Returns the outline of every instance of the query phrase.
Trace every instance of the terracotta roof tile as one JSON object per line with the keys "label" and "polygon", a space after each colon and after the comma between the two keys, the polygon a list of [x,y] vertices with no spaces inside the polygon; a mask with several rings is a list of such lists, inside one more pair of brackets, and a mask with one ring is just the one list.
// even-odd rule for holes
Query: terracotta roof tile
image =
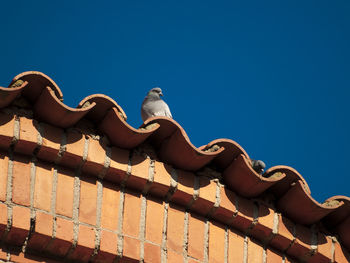
{"label": "terracotta roof tile", "polygon": [[157,124],[149,130],[145,129],[143,130],[139,130],[132,127],[128,124],[125,121],[120,115],[116,107],[113,107],[108,111],[99,125],[99,130],[108,136],[111,143],[122,148],[130,149],[135,147],[139,145],[145,141],[160,125]]}
{"label": "terracotta roof tile", "polygon": [[144,125],[148,125],[152,123],[158,123],[160,126],[157,132],[151,136],[150,140],[154,141],[159,148],[159,157],[165,162],[185,170],[194,171],[198,170],[209,163],[225,149],[221,146],[215,151],[211,152],[197,148],[191,143],[185,131],[175,120],[164,117],[158,117],[156,118],[151,118],[145,121]]}
{"label": "terracotta roof tile", "polygon": [[39,120],[42,120],[56,126],[63,128],[67,128],[72,126],[75,124],[97,104],[93,103],[86,107],[82,108],[75,109],[67,106],[60,101],[55,95],[54,91],[49,87],[45,87],[42,91],[40,95],[37,99],[34,106],[34,111]]}
{"label": "terracotta roof tile", "polygon": [[247,158],[249,158],[248,154],[245,151],[239,144],[232,140],[228,139],[218,139],[211,142],[207,145],[200,147],[201,150],[209,149],[216,145],[225,149],[225,150],[221,152],[217,155],[213,161],[213,164],[217,167],[222,170],[226,169],[238,156],[242,154],[243,155]]}
{"label": "terracotta roof tile", "polygon": [[[286,166],[276,166],[269,169],[262,175],[257,174],[251,167],[249,156],[239,144],[229,139],[217,139],[204,146],[197,148],[192,144],[183,128],[174,120],[162,117],[148,119],[139,129],[131,127],[126,121],[126,116],[122,108],[112,99],[107,96],[100,94],[88,96],[79,103],[76,109],[63,104],[63,95],[56,83],[43,73],[33,71],[29,71],[16,76],[7,88],[0,87],[0,108],[10,107],[20,97],[28,101],[32,108],[34,119],[53,125],[52,129],[70,128],[75,126],[84,119],[88,119],[97,128],[100,135],[106,135],[109,139],[111,151],[116,147],[132,151],[146,142],[152,145],[156,152],[156,160],[171,166],[178,173],[179,183],[170,199],[182,204],[187,205],[197,198],[192,183],[187,187],[194,191],[193,196],[189,196],[181,182],[187,180],[182,177],[188,174],[195,175],[198,171],[209,165],[222,174],[222,179],[228,190],[240,195],[239,200],[243,198],[254,198],[264,194],[273,195],[277,210],[297,224],[307,225],[321,223],[331,232],[338,235],[345,248],[350,249],[350,198],[345,196],[335,196],[328,199],[324,204],[320,204],[311,197],[309,188],[303,177],[293,168]],[[0,134],[0,144],[1,148],[7,148],[16,143],[19,139],[14,131],[16,124],[14,120],[1,117],[1,126],[6,128],[5,132],[10,131],[10,134]],[[53,156],[48,161],[59,162],[64,165],[68,156],[74,156],[74,151],[69,149],[72,145],[66,142],[70,137],[64,138],[64,134],[62,141],[54,143]],[[221,214],[224,222],[231,217],[231,213],[226,213],[227,200],[222,196],[222,202],[213,214]],[[45,141],[52,131],[40,124],[44,131],[42,141],[38,141],[39,153],[48,150]],[[112,172],[117,168],[107,155],[104,165],[108,164],[105,178],[113,177]],[[79,149],[79,161],[83,164],[87,161],[83,157],[87,139],[86,138]],[[125,159],[122,163],[124,169],[128,165]],[[239,208],[235,220],[241,217]],[[123,180],[120,176],[125,177],[122,171],[117,181]],[[205,193],[199,191],[199,198]],[[219,188],[221,194],[226,192]],[[279,237],[277,234],[272,242]],[[127,158],[128,151],[123,156]],[[99,166],[102,168],[102,159]]]}
{"label": "terracotta roof tile", "polygon": [[251,166],[249,160],[241,153],[225,170],[223,174],[225,181],[229,187],[241,195],[247,197],[254,197],[259,195],[265,191],[277,182],[282,180],[286,176],[284,173],[280,173],[279,176],[276,176],[277,172],[275,173],[269,173],[270,177],[265,177],[255,172]]}
{"label": "terracotta roof tile", "polygon": [[0,87],[0,108],[2,108],[8,106],[22,91],[27,85],[28,83],[29,82],[25,81],[24,82],[20,84],[20,86],[6,88]]}
{"label": "terracotta roof tile", "polygon": [[277,183],[268,190],[271,192],[278,198],[284,195],[292,185],[294,183],[298,181],[298,180],[302,182],[304,186],[304,189],[310,194],[310,190],[308,185],[303,177],[294,169],[290,167],[282,165],[278,165],[280,166],[275,166],[270,168],[265,172],[264,176],[266,177],[270,177],[270,176],[279,172],[284,174],[287,175],[276,182]]}
{"label": "terracotta roof tile", "polygon": [[49,87],[53,90],[56,97],[61,101],[63,100],[63,95],[61,91],[55,82],[50,78],[46,75],[40,72],[34,71],[27,71],[15,76],[9,86],[13,85],[17,80],[21,80],[25,82],[28,82],[28,85],[25,85],[21,91],[25,97],[29,99],[32,102],[36,101],[40,95],[44,88]]}
{"label": "terracotta roof tile", "polygon": [[333,196],[325,201],[326,205],[328,203],[330,204],[335,203],[342,202],[345,204],[344,205],[340,207],[325,217],[324,221],[330,226],[334,226],[337,225],[346,219],[350,217],[350,199],[349,197],[341,196]]}
{"label": "terracotta roof tile", "polygon": [[306,190],[303,183],[299,180],[289,189],[287,193],[280,198],[277,203],[277,207],[283,212],[290,218],[297,222],[302,224],[309,225],[316,223],[330,213],[334,211],[339,207],[340,207],[345,203],[341,202],[331,205],[321,204],[314,200]]}
{"label": "terracotta roof tile", "polygon": [[88,112],[87,117],[92,120],[96,122],[97,122],[103,119],[103,118],[109,110],[113,108],[117,108],[117,111],[122,114],[124,121],[128,118],[123,110],[114,100],[107,96],[103,94],[95,94],[89,96],[85,98],[79,103],[78,107],[80,108],[84,107],[84,105],[96,103],[96,106]]}

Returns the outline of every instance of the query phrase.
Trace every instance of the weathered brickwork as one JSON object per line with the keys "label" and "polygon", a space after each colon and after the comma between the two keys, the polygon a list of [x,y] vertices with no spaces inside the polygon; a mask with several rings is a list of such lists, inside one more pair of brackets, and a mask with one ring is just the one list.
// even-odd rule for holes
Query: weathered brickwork
{"label": "weathered brickwork", "polygon": [[118,104],[105,95],[92,95],[81,101],[77,109],[70,108],[62,103],[62,93],[56,84],[44,74],[39,72],[25,72],[15,77],[14,82],[21,80],[18,87],[0,88],[0,262],[98,262],[207,263],[252,262],[269,263],[306,262],[310,263],[349,262],[350,197],[341,196],[330,197],[323,205],[313,200],[306,182],[300,174],[291,167],[283,166],[270,167],[262,176],[252,169],[249,156],[240,145],[230,139],[219,139],[199,148],[193,146],[181,126],[172,119],[164,118],[149,119],[137,130],[126,123],[126,115]]}
{"label": "weathered brickwork", "polygon": [[[13,128],[1,126],[2,148],[0,155],[0,233],[3,245],[0,257],[1,261],[36,262],[45,255],[45,262],[67,261],[92,262],[130,262],[142,260],[146,262],[262,262],[295,262],[302,260],[309,262],[346,262],[347,254],[335,237],[325,235],[315,227],[307,227],[296,224],[281,215],[270,205],[262,201],[243,198],[227,189],[217,180],[178,170],[144,155],[112,147],[107,155],[104,144],[78,131],[64,132],[60,129],[21,117],[16,119],[19,123],[19,137],[16,131],[14,117],[2,114],[2,118],[10,119]],[[58,134],[63,138],[60,143],[51,142]]]}

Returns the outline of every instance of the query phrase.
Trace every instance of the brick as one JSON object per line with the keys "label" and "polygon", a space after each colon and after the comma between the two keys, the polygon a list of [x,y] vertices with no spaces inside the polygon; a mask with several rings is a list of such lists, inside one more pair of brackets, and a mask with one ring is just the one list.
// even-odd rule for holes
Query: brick
{"label": "brick", "polygon": [[0,204],[0,237],[1,237],[5,230],[7,226],[8,215],[7,214],[7,206],[5,204],[1,203]]}
{"label": "brick", "polygon": [[63,129],[56,127],[50,125],[45,123],[40,123],[41,128],[42,132],[41,134],[42,138],[42,144],[38,152],[37,157],[41,159],[46,161],[53,162],[57,159],[63,135]]}
{"label": "brick", "polygon": [[17,246],[21,246],[24,242],[29,232],[30,226],[30,210],[31,209],[23,207],[15,206],[12,209],[12,226],[7,237],[7,242]]}
{"label": "brick", "polygon": [[96,216],[97,194],[97,190],[96,179],[86,177],[80,180],[80,193],[79,214],[79,221],[93,225],[97,224],[96,223]]}
{"label": "brick", "polygon": [[253,201],[240,197],[237,196],[236,198],[238,201],[238,211],[237,215],[232,222],[231,225],[242,232],[245,232],[252,224],[254,218],[253,217],[254,205]]}
{"label": "brick", "polygon": [[167,194],[169,190],[171,183],[171,173],[172,167],[169,165],[165,164],[161,162],[155,161],[154,179],[152,184],[149,190],[149,193],[160,198],[164,198]]}
{"label": "brick", "polygon": [[99,140],[96,140],[92,138],[89,138],[88,154],[87,157],[86,161],[83,167],[83,172],[86,173],[91,174],[96,176],[100,174],[104,167],[104,165],[106,154],[106,150],[102,146]]}
{"label": "brick", "polygon": [[282,263],[283,261],[283,256],[278,252],[273,250],[267,249],[266,252],[266,263]]}
{"label": "brick", "polygon": [[127,181],[126,185],[131,188],[136,190],[141,191],[143,190],[148,180],[149,175],[149,171],[150,159],[144,157],[139,155],[134,155],[132,156],[131,165],[131,173]]}
{"label": "brick", "polygon": [[279,250],[282,251],[286,250],[294,239],[293,234],[294,223],[285,217],[282,217],[279,213],[278,218],[278,232],[273,238],[270,242],[270,245]]}
{"label": "brick", "polygon": [[30,185],[31,167],[30,158],[25,156],[16,155],[14,158],[13,165],[13,174],[12,187],[13,185],[12,194],[12,201],[17,204],[28,206],[30,205]]}
{"label": "brick", "polygon": [[146,240],[147,240],[160,245],[162,241],[163,224],[164,210],[163,202],[157,200],[153,198],[149,197],[147,201],[146,216],[146,231],[145,236]]}
{"label": "brick", "polygon": [[112,230],[117,230],[118,222],[119,205],[120,199],[120,189],[118,186],[111,184],[107,182],[104,182],[103,185],[102,209],[101,220],[101,224],[102,228],[104,228]]}
{"label": "brick", "polygon": [[170,204],[169,207],[168,212],[167,233],[167,247],[179,253],[182,253],[184,236],[184,209],[181,207],[179,207],[174,204]]}
{"label": "brick", "polygon": [[171,201],[181,205],[185,206],[193,199],[194,185],[195,176],[193,173],[187,172],[181,170],[177,170],[178,180],[177,189],[171,198]]}
{"label": "brick", "polygon": [[95,233],[94,228],[83,225],[79,225],[79,232],[77,246],[72,254],[71,253],[70,259],[75,260],[81,262],[88,262],[94,250],[95,244]]}
{"label": "brick", "polygon": [[52,188],[53,174],[53,170],[51,166],[42,163],[37,165],[36,170],[35,182],[34,203],[34,207],[47,211],[51,211],[51,200]]}
{"label": "brick", "polygon": [[344,247],[343,247],[337,242],[335,242],[334,245],[335,245],[334,258],[334,262],[339,263],[346,263],[350,262],[350,256],[349,254]]}
{"label": "brick", "polygon": [[178,263],[183,262],[183,257],[182,253],[177,253],[171,250],[167,250],[167,263]]}
{"label": "brick", "polygon": [[152,263],[161,263],[161,251],[160,246],[155,245],[147,242],[145,242],[144,245],[144,262],[147,263],[147,262]]}
{"label": "brick", "polygon": [[221,186],[220,189],[220,204],[218,208],[214,211],[213,218],[225,224],[227,224],[231,221],[232,221],[234,215],[236,211],[235,200],[236,197],[234,193],[225,187]]}
{"label": "brick", "polygon": [[272,231],[274,226],[274,210],[262,204],[259,204],[258,217],[258,222],[254,227],[252,230],[251,235],[258,239],[259,240],[263,241],[268,240],[271,235],[272,235]]}
{"label": "brick", "polygon": [[216,192],[217,184],[213,181],[205,177],[199,177],[199,197],[195,201],[190,209],[195,211],[199,214],[203,216],[207,215],[214,206],[214,205],[216,201]]}
{"label": "brick", "polygon": [[53,222],[53,218],[52,215],[40,212],[41,211],[36,211],[35,229],[34,233],[51,237],[52,235]]}
{"label": "brick", "polygon": [[35,250],[39,252],[43,251],[42,250],[48,243],[51,239],[53,231],[53,219],[52,215],[44,213],[37,211],[36,214],[35,226],[35,230],[32,235],[28,243],[28,247]]}
{"label": "brick", "polygon": [[126,193],[125,191],[124,207],[123,228],[123,234],[126,234],[134,237],[138,237],[139,235],[140,218],[141,208],[141,196],[133,193],[129,191],[127,191]]}
{"label": "brick", "polygon": [[69,217],[72,217],[73,210],[74,190],[74,173],[68,170],[60,168],[57,172],[57,180],[56,201],[56,213],[62,215]]}
{"label": "brick", "polygon": [[209,262],[215,262],[220,263],[225,262],[225,231],[224,226],[214,222],[210,223],[209,234]]}
{"label": "brick", "polygon": [[244,237],[234,230],[229,230],[229,237],[228,235],[229,241],[228,258],[228,262],[233,263],[239,262],[243,262],[244,250]]}
{"label": "brick", "polygon": [[125,177],[128,165],[129,159],[129,151],[115,147],[112,147],[111,150],[110,166],[104,178],[105,180],[117,183],[120,183]]}
{"label": "brick", "polygon": [[188,255],[194,258],[201,260],[203,260],[204,252],[204,236],[205,224],[204,219],[196,215],[189,214],[189,220],[188,231],[189,229],[188,238]]}
{"label": "brick", "polygon": [[296,239],[290,248],[288,248],[287,253],[287,254],[299,259],[301,258],[309,252],[310,252],[311,248],[310,246],[311,242],[312,233],[310,229],[301,225],[296,225]]}
{"label": "brick", "polygon": [[67,133],[67,137],[66,150],[64,153],[60,163],[61,163],[71,168],[76,168],[82,163],[82,159],[84,152],[85,139],[83,135],[79,132],[75,130],[69,130]]}
{"label": "brick", "polygon": [[14,117],[15,116],[2,113],[0,113],[0,147],[3,149],[7,150],[9,147],[13,139],[14,135]]}
{"label": "brick", "polygon": [[7,260],[7,250],[4,248],[0,248],[0,260],[2,260],[6,262]]}
{"label": "brick", "polygon": [[248,242],[248,262],[251,263],[260,263],[262,262],[263,254],[263,249],[262,245],[259,244],[255,241],[251,239],[249,239]]}
{"label": "brick", "polygon": [[11,255],[11,262],[31,263],[35,263],[39,262],[46,263],[58,263],[62,261],[58,261],[46,258],[28,254],[24,253],[14,253],[12,254]]}
{"label": "brick", "polygon": [[8,169],[8,157],[2,153],[0,151],[0,201],[6,201],[7,187]]}
{"label": "brick", "polygon": [[39,133],[37,128],[38,124],[36,120],[30,119],[23,117],[19,117],[20,124],[19,139],[15,146],[15,151],[18,152],[28,155],[32,154],[34,150],[37,146],[38,138],[38,133]]}
{"label": "brick", "polygon": [[[140,241],[137,239],[125,236],[124,235],[123,246],[123,258],[124,260],[129,259],[135,260],[135,262],[139,262],[140,256]],[[125,261],[125,262],[129,262],[129,261]],[[132,261],[130,261],[130,262],[134,262]]]}
{"label": "brick", "polygon": [[62,218],[57,217],[56,220],[57,225],[55,238],[48,249],[49,252],[56,255],[61,257],[65,256],[72,245],[73,239],[73,222]]}
{"label": "brick", "polygon": [[94,262],[101,263],[106,263],[113,262],[117,254],[117,244],[118,238],[117,234],[108,231],[102,230],[101,233],[100,249],[96,258]]}
{"label": "brick", "polygon": [[312,256],[308,262],[311,263],[326,263],[330,262],[333,257],[332,250],[332,239],[324,234],[318,233],[318,238],[317,253],[316,253]]}

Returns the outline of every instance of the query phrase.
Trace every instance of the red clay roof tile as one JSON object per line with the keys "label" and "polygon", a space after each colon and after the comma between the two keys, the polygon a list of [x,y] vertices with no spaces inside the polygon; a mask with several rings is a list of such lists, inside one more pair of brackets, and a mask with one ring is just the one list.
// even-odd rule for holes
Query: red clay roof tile
{"label": "red clay roof tile", "polygon": [[113,107],[107,113],[99,125],[99,130],[108,136],[112,144],[126,149],[131,149],[139,145],[145,141],[160,125],[156,124],[148,130],[138,130],[132,127],[123,120],[118,111],[117,108]]}
{"label": "red clay roof tile", "polygon": [[309,225],[316,223],[327,215],[343,205],[343,201],[333,205],[321,204],[314,200],[306,190],[303,183],[299,180],[289,189],[287,193],[280,198],[277,202],[277,207],[289,217],[300,224]]}
{"label": "red clay roof tile", "polygon": [[202,150],[194,146],[190,141],[185,131],[175,120],[164,117],[159,117],[157,118],[151,118],[145,121],[145,125],[152,123],[157,123],[160,125],[159,130],[154,136],[151,136],[151,140],[155,141],[159,148],[159,155],[161,159],[165,162],[185,170],[194,171],[198,170],[202,168],[209,163],[225,149],[222,147],[220,147],[215,151],[211,152]]}
{"label": "red clay roof tile", "polygon": [[248,159],[242,154],[237,157],[235,161],[230,164],[223,174],[224,179],[226,184],[232,189],[239,194],[246,197],[253,197],[257,196],[266,191],[266,190],[277,182],[281,180],[286,176],[284,173],[280,173],[280,176],[275,176],[275,174],[271,174],[271,177],[265,177],[255,172],[251,166]]}
{"label": "red clay roof tile", "polygon": [[37,99],[34,106],[34,112],[40,121],[42,120],[53,125],[58,126],[62,128],[67,128],[72,126],[75,124],[87,114],[95,105],[95,103],[93,103],[87,107],[75,109],[67,106],[60,101],[55,95],[54,91],[49,87],[45,87],[42,91],[40,95]]}
{"label": "red clay roof tile", "polygon": [[28,84],[27,80],[22,83],[20,83],[20,86],[18,86],[7,88],[0,87],[0,108],[6,107],[7,106],[12,103],[13,100],[16,99],[16,98]]}
{"label": "red clay roof tile", "polygon": [[34,71],[27,71],[15,76],[9,86],[10,86],[16,82],[17,80],[21,80],[28,83],[29,84],[24,87],[23,86],[22,95],[24,96],[32,102],[36,101],[39,96],[44,88],[49,87],[53,90],[58,100],[62,101],[63,99],[63,95],[61,91],[55,82],[50,78],[46,75],[40,72]]}

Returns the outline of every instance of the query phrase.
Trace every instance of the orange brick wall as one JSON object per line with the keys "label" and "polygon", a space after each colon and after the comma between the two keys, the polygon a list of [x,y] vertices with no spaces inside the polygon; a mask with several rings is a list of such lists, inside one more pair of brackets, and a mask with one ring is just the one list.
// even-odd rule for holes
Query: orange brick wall
{"label": "orange brick wall", "polygon": [[8,122],[0,128],[0,235],[2,241],[0,260],[7,262],[54,262],[71,260],[81,262],[112,262],[117,259],[121,262],[212,262],[295,262],[302,260],[308,262],[347,262],[348,254],[335,237],[328,236],[315,227],[307,227],[295,224],[274,210],[273,206],[259,200],[250,200],[239,196],[227,189],[216,180],[175,169],[156,160],[151,159],[139,150],[130,151],[107,146],[102,140],[73,129],[66,131],[22,117],[16,118],[0,114]]}

